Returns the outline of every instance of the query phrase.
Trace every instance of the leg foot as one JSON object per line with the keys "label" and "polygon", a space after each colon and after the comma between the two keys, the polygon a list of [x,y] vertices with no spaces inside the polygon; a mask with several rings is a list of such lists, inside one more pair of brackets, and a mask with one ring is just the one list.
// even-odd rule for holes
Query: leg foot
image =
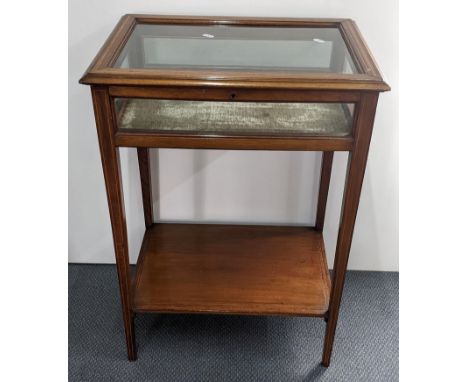
{"label": "leg foot", "polygon": [[322,359],[322,366],[327,367],[330,365],[331,356],[332,352],[334,337],[334,331],[333,329],[333,334],[329,333],[331,332],[330,324],[331,323],[327,322],[327,327],[325,336],[323,352]]}
{"label": "leg foot", "polygon": [[137,358],[136,354],[128,354],[128,360],[132,362],[133,362],[137,360]]}
{"label": "leg foot", "polygon": [[124,314],[125,333],[127,346],[127,350],[128,360],[131,361],[136,361],[137,359],[137,350],[135,337],[134,324],[134,318],[133,314],[128,315],[128,316]]}

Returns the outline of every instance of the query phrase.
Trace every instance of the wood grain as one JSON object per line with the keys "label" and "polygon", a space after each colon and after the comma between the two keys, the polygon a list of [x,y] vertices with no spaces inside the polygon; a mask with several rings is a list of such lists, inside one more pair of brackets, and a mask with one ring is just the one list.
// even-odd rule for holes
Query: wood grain
{"label": "wood grain", "polygon": [[137,98],[165,99],[170,100],[196,100],[246,102],[252,101],[265,102],[331,102],[354,103],[360,100],[360,93],[357,91],[342,91],[292,90],[284,89],[278,92],[269,90],[261,89],[225,88],[195,87],[185,87],[182,89],[179,87],[143,86],[109,86],[109,92],[112,97]]}
{"label": "wood grain", "polygon": [[326,207],[328,196],[329,187],[331,176],[334,152],[332,151],[326,151],[322,153],[322,158],[321,171],[319,193],[318,198],[316,220],[315,225],[315,229],[321,233],[323,231]]}
{"label": "wood grain", "polygon": [[[372,54],[354,22],[347,19],[306,19],[124,15],[80,81],[92,85],[92,94],[112,227],[128,355],[129,360],[136,360],[136,347],[133,321],[135,312],[206,313],[288,315],[318,316],[327,319],[322,364],[327,367],[330,362],[349,255],[379,92],[391,90],[382,78]],[[149,147],[254,150],[309,150],[324,151],[316,228],[295,227],[153,224],[150,209],[150,187],[148,152]],[[190,70],[177,68],[155,69],[122,69],[112,67],[137,23],[188,25],[215,25],[289,27],[338,27],[359,73],[350,74],[301,71],[282,71]],[[264,136],[227,136],[148,133],[144,131],[117,131],[115,97],[226,101],[317,102],[354,103],[353,133],[347,137]],[[138,147],[147,229],[138,261],[136,279],[132,282],[129,270],[127,236],[119,160],[118,146]],[[334,150],[350,152],[333,272],[333,278],[330,282],[321,231],[323,224]],[[334,54],[333,67],[341,68],[342,56]]]}
{"label": "wood grain", "polygon": [[248,226],[224,225],[157,224],[147,230],[140,254],[135,286],[134,307],[135,312],[166,312],[248,314],[323,316],[328,309],[329,280],[322,235],[306,227]]}
{"label": "wood grain", "polygon": [[[228,87],[272,89],[346,90],[386,91],[390,89],[381,77],[376,65],[362,37],[352,21],[345,19],[290,19],[268,18],[199,17],[164,16],[152,15],[124,15],[93,62],[80,80],[82,84],[119,85],[167,86],[192,87]],[[199,25],[218,25],[296,27],[326,28],[335,27],[339,29],[356,66],[362,72],[353,74],[333,73],[324,73],[307,71],[271,70],[254,71],[244,70],[209,70],[173,68],[133,69],[114,68],[113,65],[137,23],[154,24]]]}
{"label": "wood grain", "polygon": [[353,137],[347,137],[334,138],[330,137],[294,137],[288,138],[283,136],[275,137],[268,136],[230,137],[226,137],[199,135],[201,136],[177,134],[167,135],[151,132],[139,131],[120,131],[115,134],[115,141],[117,146],[126,147],[179,148],[204,149],[257,150],[282,150],[286,151],[295,150],[301,150],[308,151],[312,150],[321,151],[350,151],[353,146]]}
{"label": "wood grain", "polygon": [[354,227],[358,209],[369,149],[378,97],[378,93],[364,95],[358,108],[356,116],[356,138],[353,150],[349,155],[347,175],[342,206],[342,211],[336,248],[333,270],[332,287],[330,301],[330,308],[327,317],[327,326],[325,336],[322,363],[325,366],[329,366],[330,362],[338,317],[345,280],[346,272],[353,235]]}
{"label": "wood grain", "polygon": [[128,247],[128,243],[121,175],[119,152],[114,143],[112,110],[107,87],[92,87],[92,93],[94,110],[105,182],[113,236],[113,240],[115,253],[124,323],[128,358],[130,360],[136,360],[137,355],[134,328],[134,317],[131,308],[131,295],[130,291],[131,279],[129,266]]}
{"label": "wood grain", "polygon": [[150,228],[153,223],[152,189],[151,186],[151,173],[149,148],[137,148],[137,152],[139,168],[140,172],[140,180],[142,192],[142,198],[144,214],[145,224],[146,228]]}

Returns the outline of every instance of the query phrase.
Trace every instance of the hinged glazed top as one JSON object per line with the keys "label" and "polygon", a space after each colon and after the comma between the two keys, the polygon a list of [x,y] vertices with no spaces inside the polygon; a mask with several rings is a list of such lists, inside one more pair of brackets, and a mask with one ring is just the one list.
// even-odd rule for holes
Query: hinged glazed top
{"label": "hinged glazed top", "polygon": [[270,88],[386,91],[390,88],[382,79],[375,63],[354,22],[346,19],[283,19],[261,18],[194,17],[135,15],[124,15],[81,80],[84,84],[128,85],[222,86]]}

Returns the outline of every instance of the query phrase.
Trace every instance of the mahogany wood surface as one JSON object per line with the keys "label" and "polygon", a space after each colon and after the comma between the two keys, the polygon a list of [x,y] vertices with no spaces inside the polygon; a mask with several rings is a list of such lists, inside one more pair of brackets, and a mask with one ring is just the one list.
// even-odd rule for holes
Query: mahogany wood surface
{"label": "mahogany wood surface", "polygon": [[251,226],[231,225],[178,224],[157,224],[147,230],[141,250],[135,285],[134,308],[136,312],[221,313],[233,314],[323,316],[328,309],[329,291],[329,278],[322,235],[308,227]]}
{"label": "mahogany wood surface", "polygon": [[314,136],[316,137],[254,136],[233,137],[223,136],[217,136],[173,134],[163,134],[145,131],[122,131],[115,133],[115,142],[117,146],[126,147],[171,148],[214,149],[239,150],[278,150],[287,151],[296,150],[309,151],[313,150],[320,151],[348,151],[352,149],[353,145],[353,137],[339,137],[335,138]]}
{"label": "mahogany wood surface", "polygon": [[[167,86],[192,86],[264,88],[289,89],[353,90],[386,91],[391,88],[384,82],[354,22],[346,19],[289,19],[267,18],[225,17],[218,16],[204,17],[141,15],[129,14],[122,17],[93,62],[80,80],[83,84],[120,85],[131,85],[146,86],[150,85]],[[139,23],[194,25],[274,26],[279,27],[335,27],[339,29],[354,61],[361,72],[352,74],[342,73],[297,72],[285,70],[281,71],[213,70],[159,68],[147,69],[133,69],[114,68],[113,65],[132,32],[134,28]]]}
{"label": "mahogany wood surface", "polygon": [[326,151],[322,153],[322,161],[321,168],[320,185],[318,199],[315,228],[317,231],[321,232],[323,231],[326,208],[327,201],[333,161],[334,151]]}
{"label": "mahogany wood surface", "polygon": [[125,217],[125,213],[120,165],[119,151],[114,142],[114,128],[110,102],[107,87],[92,87],[92,93],[94,110],[105,182],[112,229],[122,308],[127,346],[128,360],[136,360],[136,347],[134,329],[134,317],[131,308],[131,297],[130,290],[131,278],[129,266],[128,247],[127,231]]}
{"label": "mahogany wood surface", "polygon": [[[93,102],[113,235],[128,356],[131,361],[137,359],[133,319],[136,312],[155,312],[299,315],[324,317],[327,321],[322,363],[326,367],[330,362],[347,266],[379,93],[390,89],[381,76],[374,58],[354,22],[347,19],[300,19],[124,15],[80,81],[92,85]],[[308,150],[323,151],[323,157],[315,228],[297,227],[166,224],[153,224],[149,154],[151,148],[174,148],[258,150]],[[188,25],[233,25],[293,27],[338,27],[358,72],[353,74],[323,72],[190,70],[173,68],[155,69],[115,69],[113,65],[137,23]],[[120,97],[224,101],[317,102],[354,103],[353,131],[348,137],[288,136],[224,136],[193,134],[164,134],[138,130],[132,131],[117,130],[114,99]],[[136,147],[138,151],[146,230],[138,262],[136,279],[132,280],[129,267],[127,234],[119,160],[119,147]],[[333,279],[329,279],[322,235],[334,151],[349,151],[348,167],[333,269]],[[342,57],[335,55],[333,65],[340,68]]]}
{"label": "mahogany wood surface", "polygon": [[284,89],[278,92],[263,89],[225,88],[195,87],[187,87],[183,88],[166,86],[109,86],[109,92],[112,97],[143,98],[148,98],[172,100],[199,100],[222,101],[247,102],[255,101],[262,102],[332,102],[353,103],[359,101],[361,93],[357,91],[297,90]]}
{"label": "mahogany wood surface", "polygon": [[355,129],[356,133],[356,137],[353,150],[349,155],[348,164],[348,168],[343,200],[341,217],[334,261],[333,272],[330,307],[327,317],[327,326],[325,336],[322,364],[329,367],[335,334],[342,294],[344,285],[347,266],[353,235],[355,221],[357,214],[366,165],[369,148],[372,132],[375,113],[378,99],[378,93],[364,95],[358,109]]}
{"label": "mahogany wood surface", "polygon": [[141,186],[142,192],[142,197],[144,214],[145,224],[146,228],[150,228],[153,223],[153,209],[152,202],[151,179],[151,170],[150,165],[149,148],[137,148],[138,161],[139,165]]}

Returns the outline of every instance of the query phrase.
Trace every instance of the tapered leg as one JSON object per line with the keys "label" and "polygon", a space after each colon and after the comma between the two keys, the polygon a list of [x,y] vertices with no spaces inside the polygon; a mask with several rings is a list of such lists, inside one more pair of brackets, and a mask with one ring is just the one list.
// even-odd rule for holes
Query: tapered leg
{"label": "tapered leg", "polygon": [[143,204],[145,223],[146,228],[150,228],[153,223],[152,193],[151,188],[151,175],[150,171],[149,148],[137,148],[140,176],[141,183]]}
{"label": "tapered leg", "polygon": [[315,228],[318,231],[323,231],[324,221],[329,188],[330,181],[333,161],[334,152],[330,151],[328,152],[323,152],[322,155],[321,174],[317,210]]}
{"label": "tapered leg", "polygon": [[348,260],[359,202],[362,184],[364,176],[376,107],[378,98],[378,94],[369,93],[362,95],[357,112],[358,112],[355,129],[355,140],[352,152],[349,155],[347,176],[342,207],[339,231],[335,255],[330,299],[323,353],[322,365],[329,367],[335,334]]}
{"label": "tapered leg", "polygon": [[107,194],[108,203],[112,228],[115,253],[119,284],[127,347],[128,360],[136,360],[136,347],[134,329],[134,315],[132,310],[130,288],[131,280],[129,264],[127,234],[122,186],[121,179],[119,152],[114,143],[113,124],[112,110],[107,88],[93,85],[92,90],[93,101],[102,162]]}

